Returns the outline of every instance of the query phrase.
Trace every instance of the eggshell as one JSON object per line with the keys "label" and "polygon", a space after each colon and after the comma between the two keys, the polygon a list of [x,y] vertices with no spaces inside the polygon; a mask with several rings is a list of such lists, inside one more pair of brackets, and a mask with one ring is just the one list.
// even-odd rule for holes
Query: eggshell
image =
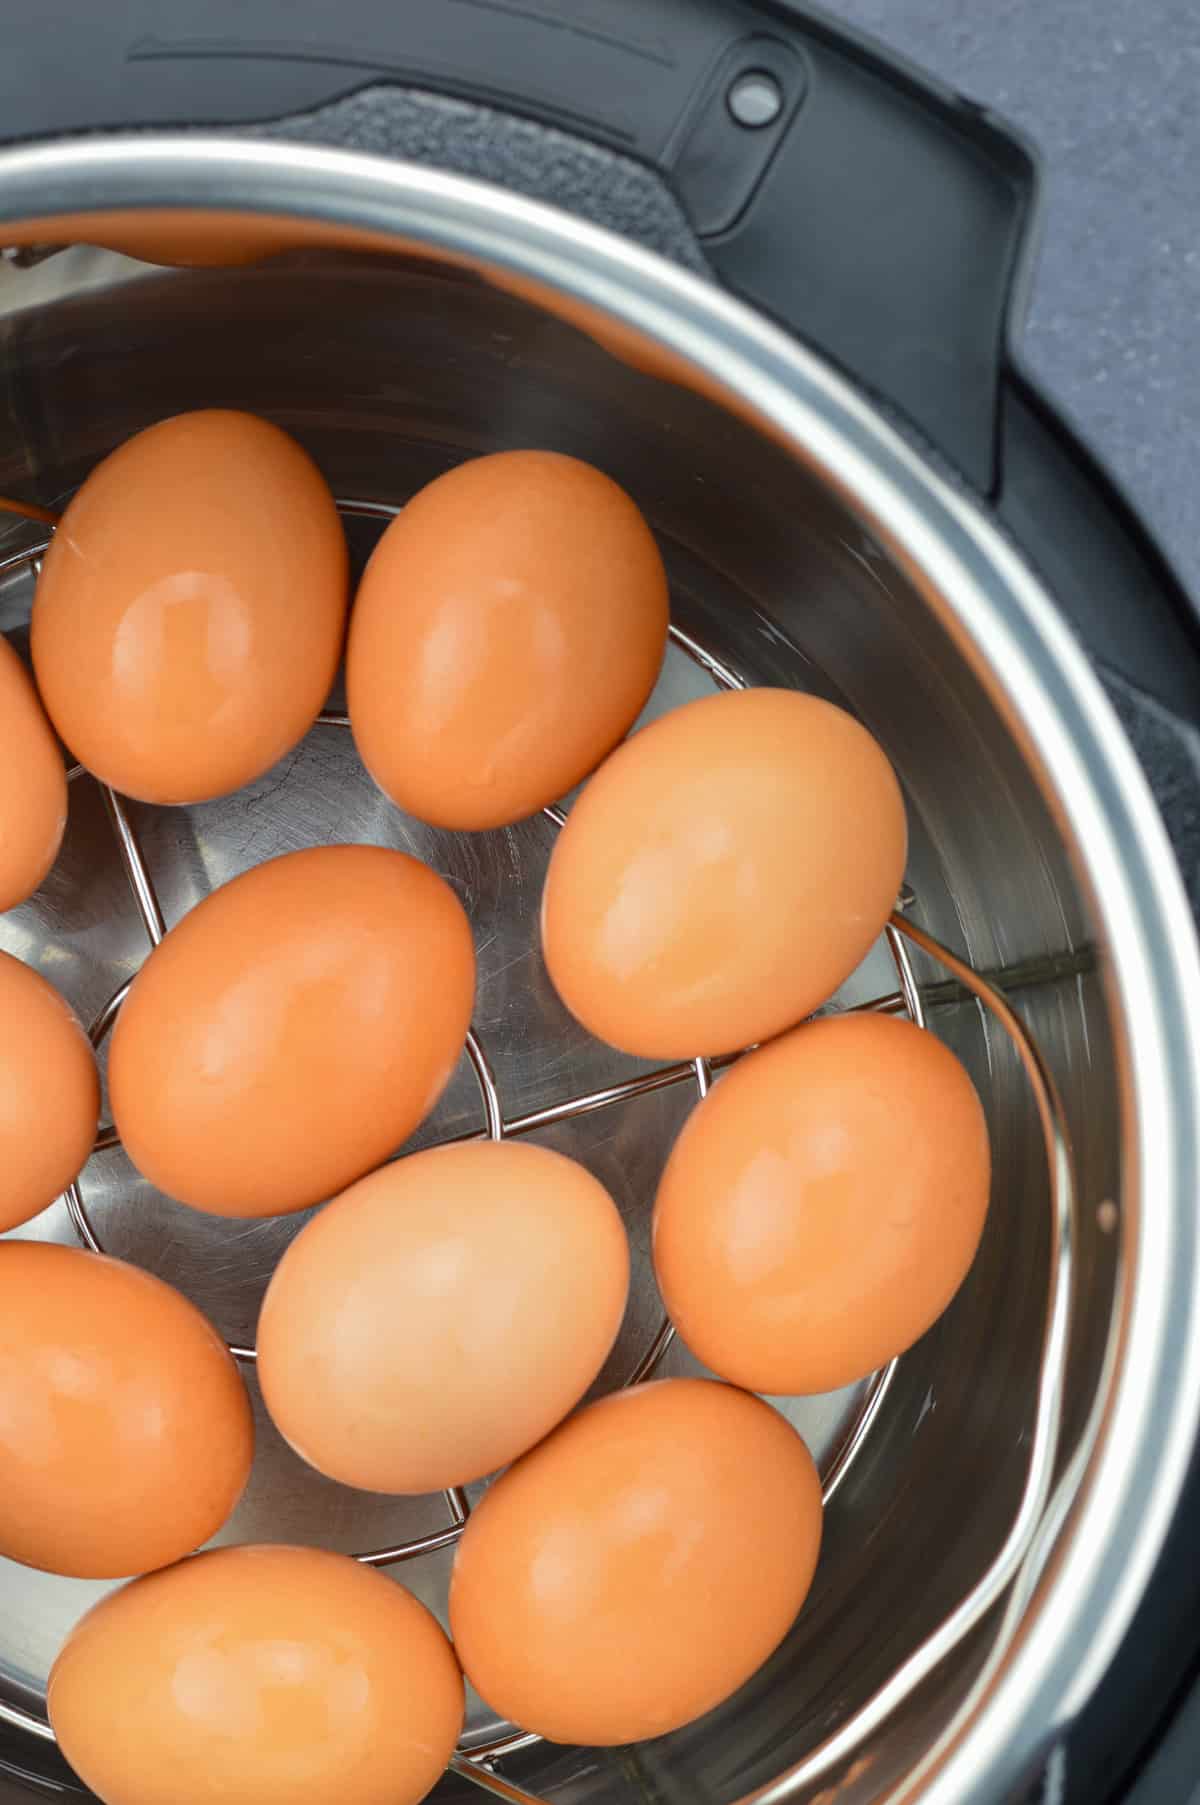
{"label": "eggshell", "polygon": [[100,1099],[98,1073],[90,1043],[66,1002],[47,980],[15,958],[0,951],[0,1234],[33,1218],[52,1203],[78,1174],[91,1152],[97,1131]]}
{"label": "eggshell", "polygon": [[991,1181],[989,1141],[980,1099],[959,1060],[931,1033],[882,1015],[861,1014],[812,1022],[749,1056],[723,1077],[689,1118],[669,1159],[656,1201],[653,1247],[657,1278],[667,1309],[687,1344],[711,1370],[750,1388],[775,1393],[819,1393],[859,1380],[913,1344],[949,1303],[969,1269],[983,1230]]}
{"label": "eggshell", "polygon": [[348,708],[359,754],[381,788],[401,807],[425,820],[450,828],[481,829],[512,823],[562,796],[592,770],[632,725],[655,683],[665,650],[669,600],[665,572],[653,536],[633,501],[610,478],[580,460],[549,452],[515,451],[477,458],[436,479],[409,502],[384,535],[363,577],[352,619],[347,661]]}
{"label": "eggshell", "polygon": [[254,1453],[250,1404],[235,1364],[209,1322],[177,1291],[133,1266],[73,1248],[16,1241],[0,1243],[0,1554],[35,1568],[79,1578],[117,1578],[163,1566],[205,1543],[228,1518],[247,1480]]}
{"label": "eggshell", "polygon": [[250,1545],[207,1553],[127,1586],[92,1609],[70,1635],[50,1675],[49,1716],[62,1750],[83,1781],[108,1805],[211,1805],[218,1800],[257,1805],[416,1805],[438,1780],[461,1732],[464,1708],[463,1680],[447,1639],[430,1613],[402,1586],[345,1556],[304,1548]]}
{"label": "eggshell", "polygon": [[339,518],[326,482],[308,455],[282,430],[249,414],[207,409],[170,418],[134,436],[96,467],[71,502],[46,555],[34,598],[31,645],[36,676],[46,708],[65,743],[86,767],[120,792],[157,804],[192,803],[229,793],[266,771],[305,735],[326,699],[340,659],[347,604],[348,558]]}
{"label": "eggshell", "polygon": [[474,998],[474,951],[467,916],[446,882],[409,855],[368,845],[307,849],[268,861],[213,892],[171,931],[138,973],[113,1031],[108,1083],[114,1119],[129,1157],[161,1190],[196,1208],[224,1216],[251,1217],[294,1211],[327,1198],[392,1154],[438,1099],[463,1049]]}
{"label": "eggshell", "polygon": [[767,1039],[788,1027],[825,1001],[867,953],[896,900],[906,857],[906,824],[900,789],[884,754],[865,729],[844,711],[814,697],[786,690],[754,689],[693,701],[641,730],[609,759],[578,798],[554,847],[543,898],[542,927],[545,959],[556,989],[577,1018],[597,1036],[630,1053],[669,1060],[727,1052]]}
{"label": "eggshell", "polygon": [[37,890],[57,858],[67,819],[67,784],[62,755],[33,684],[18,655],[4,637],[0,635],[0,912],[15,906]]}
{"label": "eggshell", "polygon": [[450,1591],[451,1624],[459,1660],[482,1696],[503,1716],[554,1741],[604,1747],[658,1735],[694,1720],[732,1694],[781,1643],[807,1596],[820,1548],[821,1484],[804,1443],[785,1420],[761,1401],[729,1387],[701,1380],[667,1380],[612,1395],[571,1418],[497,1481],[471,1516],[459,1546]]}
{"label": "eggshell", "polygon": [[602,1185],[573,1160],[531,1144],[471,1143],[417,1153],[363,1179],[312,1220],[290,1246],[268,1289],[258,1332],[258,1373],[267,1407],[285,1438],[311,1465],[346,1484],[380,1492],[419,1493],[479,1479],[531,1447],[573,1408],[600,1370],[621,1325],[628,1290],[629,1250],[618,1211]]}
{"label": "eggshell", "polygon": [[187,268],[233,267],[255,262],[303,245],[306,225],[237,213],[201,212],[191,209],[149,209],[131,213],[98,212],[67,223],[80,240],[147,262]]}

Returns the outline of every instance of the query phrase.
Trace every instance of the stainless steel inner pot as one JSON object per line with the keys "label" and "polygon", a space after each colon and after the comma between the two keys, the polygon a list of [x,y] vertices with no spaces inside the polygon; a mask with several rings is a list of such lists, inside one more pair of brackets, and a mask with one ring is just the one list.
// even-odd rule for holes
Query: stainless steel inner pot
{"label": "stainless steel inner pot", "polygon": [[[552,447],[595,461],[631,490],[658,531],[670,571],[676,637],[652,711],[728,677],[815,689],[855,709],[890,752],[909,800],[911,917],[1005,988],[1042,1049],[1062,1097],[1078,1173],[1059,1487],[1015,1586],[955,1653],[854,1747],[827,1749],[976,1583],[1007,1537],[1025,1485],[1039,1381],[1050,1241],[1047,1170],[1037,1111],[1014,1046],[966,989],[919,952],[912,960],[925,1018],[966,1060],[987,1103],[996,1160],[986,1242],[961,1296],[888,1379],[830,1399],[782,1401],[835,1482],[815,1592],[785,1647],[728,1705],[682,1733],[630,1751],[521,1748],[501,1768],[512,1784],[563,1801],[983,1801],[1007,1798],[1103,1673],[1159,1551],[1200,1417],[1197,1198],[1200,967],[1183,889],[1145,781],[1087,662],[1018,553],[838,376],[734,301],[625,242],[483,185],[331,151],[148,138],[9,153],[0,165],[0,242],[80,239],[80,212],[202,207],[271,217],[296,249],[235,269],[162,270],[78,246],[0,274],[0,490],[61,499],[114,444],[153,420],[194,406],[240,406],[273,418],[306,443],[333,482],[358,557],[417,486],[464,456],[515,445]],[[625,1382],[654,1344],[659,1322],[646,1241],[655,1177],[695,1092],[693,1078],[639,1088],[648,1069],[588,1042],[553,998],[537,949],[537,902],[554,821],[471,837],[440,834],[395,814],[362,775],[345,730],[326,722],[269,777],[229,800],[189,810],[112,812],[90,778],[75,781],[64,858],[38,897],[0,920],[0,945],[46,970],[89,1022],[100,1018],[149,945],[114,825],[131,826],[168,924],[225,877],[289,846],[363,838],[415,849],[451,878],[475,920],[482,972],[475,1031],[505,1119],[588,1162],[617,1194],[634,1242],[635,1281],[629,1316],[601,1385]],[[112,1148],[89,1163],[79,1197],[100,1243],[180,1284],[237,1344],[252,1344],[256,1301],[297,1220],[236,1224],[201,1217],[158,1196]],[[56,1642],[99,1589],[0,1564],[0,1802],[73,1784],[36,1723]],[[446,1501],[389,1501],[346,1492],[303,1470],[263,1424],[260,1469],[225,1539],[313,1540],[354,1553],[444,1531]],[[0,517],[0,627],[21,643],[40,528]],[[421,1141],[485,1129],[488,1102],[467,1060]],[[451,1552],[444,1546],[389,1569],[437,1606]],[[851,1005],[901,989],[883,946],[837,1000]],[[23,1233],[74,1240],[80,1224],[63,1202]],[[506,1730],[476,1702],[467,1742],[486,1745]],[[624,1087],[608,1106],[558,1116],[560,1102]],[[470,1779],[449,1774],[437,1797],[478,1798]],[[692,1370],[676,1345],[658,1370]]]}

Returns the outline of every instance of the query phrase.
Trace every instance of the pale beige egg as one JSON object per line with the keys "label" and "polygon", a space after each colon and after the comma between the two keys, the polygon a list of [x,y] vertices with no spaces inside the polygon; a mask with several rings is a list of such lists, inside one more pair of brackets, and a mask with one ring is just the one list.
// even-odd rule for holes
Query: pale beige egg
{"label": "pale beige egg", "polygon": [[576,1405],[599,1371],[620,1328],[628,1290],[629,1252],[619,1213],[604,1187],[575,1161],[533,1144],[479,1142],[438,1148],[394,1162],[343,1193],[309,1223],[289,1248],[268,1289],[258,1330],[258,1372],[265,1402],[284,1437],[311,1465],[346,1484],[380,1492],[419,1493],[477,1480],[515,1458],[544,1436]]}

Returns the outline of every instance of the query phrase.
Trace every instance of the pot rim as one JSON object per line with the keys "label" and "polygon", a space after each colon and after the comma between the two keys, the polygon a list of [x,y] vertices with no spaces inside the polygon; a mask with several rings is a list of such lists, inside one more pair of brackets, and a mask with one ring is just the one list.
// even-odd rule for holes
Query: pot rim
{"label": "pot rim", "polygon": [[[951,635],[1009,725],[1052,808],[1107,942],[1106,980],[1122,1094],[1121,1284],[1107,1389],[1069,1515],[1029,1595],[1020,1631],[923,1786],[924,1805],[1006,1796],[1090,1696],[1122,1639],[1163,1545],[1200,1427],[1200,1245],[1194,1200],[1200,1193],[1200,958],[1186,893],[1146,779],[1093,670],[1041,583],[978,505],[950,486],[836,371],[734,298],[654,254],[559,211],[471,179],[340,150],[203,135],[137,134],[25,146],[0,153],[0,238],[67,214],[181,208],[324,222],[472,268],[606,332],[615,324],[682,379],[714,395],[783,445],[844,502],[891,554]],[[807,1780],[799,1765],[742,1803],[792,1799]]]}

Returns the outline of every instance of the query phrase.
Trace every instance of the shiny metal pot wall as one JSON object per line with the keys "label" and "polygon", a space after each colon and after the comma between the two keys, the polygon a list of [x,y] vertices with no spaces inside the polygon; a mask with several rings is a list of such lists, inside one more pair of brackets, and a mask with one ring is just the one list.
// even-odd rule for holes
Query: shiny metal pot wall
{"label": "shiny metal pot wall", "polygon": [[[925,1011],[969,1064],[987,1101],[996,1155],[996,1196],[983,1250],[963,1294],[896,1373],[867,1422],[857,1395],[796,1409],[797,1420],[840,1476],[814,1596],[785,1647],[734,1701],[693,1728],[636,1752],[525,1749],[504,1770],[527,1788],[574,1802],[827,1799],[846,1805],[919,1796],[938,1805],[1005,1799],[1095,1683],[1127,1623],[1165,1534],[1200,1416],[1200,1260],[1196,1238],[1200,978],[1188,905],[1149,791],[1107,702],[1050,600],[1008,544],[828,369],[734,302],[624,242],[483,186],[341,154],[212,142],[144,140],[10,153],[0,165],[1,238],[80,238],[61,218],[98,208],[207,207],[271,216],[295,251],[234,270],[159,271],[78,249],[2,278],[0,490],[32,482],[44,500],[64,493],[121,438],[168,412],[216,403],[264,412],[300,436],[328,472],[362,553],[387,509],[460,456],[520,444],[554,447],[599,462],[635,494],[665,545],[679,632],[660,702],[708,683],[688,646],[707,648],[738,679],[813,687],[855,708],[888,748],[910,799],[913,916],[980,970],[1000,973],[1045,1052],[1064,1099],[1080,1177],[1060,1489],[1006,1604],[856,1746],[829,1744],[967,1593],[1006,1538],[1024,1486],[1039,1373],[1050,1239],[1046,1168],[1036,1111],[1012,1047],[961,987],[918,959]],[[558,1012],[535,958],[536,895],[553,825],[459,842],[392,817],[359,778],[343,732],[318,727],[294,767],[224,805],[134,818],[169,919],[231,871],[305,837],[388,838],[415,846],[448,870],[495,935],[483,955],[480,1030],[508,1116],[534,1117],[561,1096],[626,1081]],[[64,869],[39,899],[0,922],[0,942],[51,971],[92,1017],[145,950],[96,796],[78,792]],[[235,1341],[251,1333],[255,1302],[290,1225],[261,1224],[231,1259],[198,1218],[182,1224],[119,1163],[88,1173],[85,1201],[105,1243],[183,1283]],[[676,1084],[543,1132],[585,1156],[617,1187],[633,1233],[640,1281],[609,1383],[625,1378],[655,1327],[644,1240],[649,1193],[689,1094]],[[83,1597],[0,1566],[0,1758],[4,1805],[66,1778],[52,1747],[13,1726],[38,1711],[47,1655]],[[377,1547],[399,1533],[379,1501],[329,1502],[268,1443],[265,1474],[233,1530]],[[18,631],[30,604],[25,527],[0,537],[0,625]],[[479,1093],[466,1067],[433,1126],[441,1134],[478,1125]],[[471,1733],[485,1742],[497,1727],[477,1711]],[[437,1511],[400,1532],[437,1533]],[[476,1796],[451,1775],[446,1798]]]}

